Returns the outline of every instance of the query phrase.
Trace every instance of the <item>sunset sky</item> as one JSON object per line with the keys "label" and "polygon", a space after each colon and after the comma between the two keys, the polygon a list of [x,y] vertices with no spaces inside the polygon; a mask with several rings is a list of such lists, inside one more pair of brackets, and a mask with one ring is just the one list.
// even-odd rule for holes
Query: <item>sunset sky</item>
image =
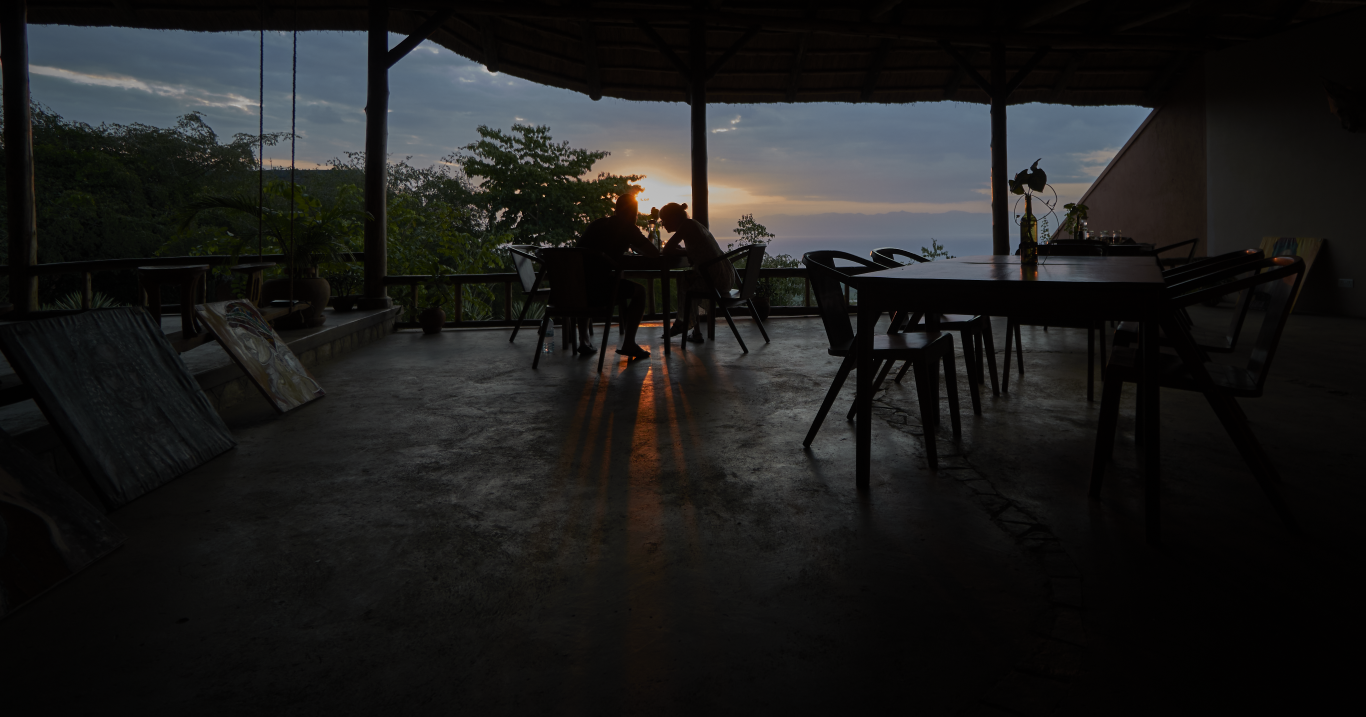
{"label": "sunset sky", "polygon": [[[867,243],[900,238],[913,249],[935,236],[960,253],[989,246],[989,126],[986,106],[945,102],[894,106],[842,104],[715,105],[709,108],[712,227],[719,239],[742,213],[752,213],[796,253],[812,241]],[[474,140],[478,124],[506,128],[517,122],[549,125],[555,138],[577,147],[612,152],[595,170],[646,175],[643,206],[690,201],[688,109],[684,104],[600,100],[494,73],[439,46],[426,42],[391,70],[390,151],[394,159],[411,155],[413,164],[429,165]],[[221,136],[257,131],[258,39],[257,33],[200,33],[32,25],[29,32],[33,98],[72,121],[170,125],[178,115],[197,109]],[[300,166],[314,166],[364,147],[365,41],[363,34],[330,32],[299,35],[298,154]],[[1080,108],[1042,105],[1010,107],[1010,167],[1018,171],[1040,157],[1064,203],[1079,196],[1149,112],[1141,107]],[[266,131],[289,129],[290,36],[280,33],[266,34]],[[288,146],[267,149],[267,159],[288,162]]]}

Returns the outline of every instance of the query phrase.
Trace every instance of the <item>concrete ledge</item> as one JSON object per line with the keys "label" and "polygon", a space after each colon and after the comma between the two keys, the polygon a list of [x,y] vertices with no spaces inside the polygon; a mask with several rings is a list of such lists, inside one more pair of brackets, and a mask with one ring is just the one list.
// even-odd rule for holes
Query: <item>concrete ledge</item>
{"label": "concrete ledge", "polygon": [[[281,332],[282,337],[307,368],[323,363],[393,333],[398,307],[372,310],[338,313],[328,310],[328,323],[320,327]],[[21,442],[28,450],[47,462],[60,475],[98,505],[102,504],[86,484],[82,470],[67,453],[58,435],[32,400],[0,408],[0,427]],[[219,413],[243,401],[265,401],[258,390],[218,343],[210,342],[180,356]],[[12,385],[16,378],[11,373],[5,377],[5,385]]]}

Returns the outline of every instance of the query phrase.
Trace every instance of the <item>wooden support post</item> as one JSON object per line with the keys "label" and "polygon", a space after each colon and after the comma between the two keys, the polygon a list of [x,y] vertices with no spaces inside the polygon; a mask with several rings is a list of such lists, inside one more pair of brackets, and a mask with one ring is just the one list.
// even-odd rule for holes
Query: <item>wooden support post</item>
{"label": "wooden support post", "polygon": [[89,310],[93,308],[93,301],[92,272],[86,271],[83,276],[82,295],[82,309]]}
{"label": "wooden support post", "polygon": [[1008,162],[1006,128],[1006,87],[1005,47],[999,42],[991,46],[991,75],[992,97],[990,109],[991,149],[991,176],[990,181],[993,227],[993,255],[1008,255],[1010,251],[1010,225],[1009,196],[1007,190]]}
{"label": "wooden support post", "polygon": [[706,112],[706,28],[702,20],[694,19],[690,26],[690,65],[691,105],[691,163],[692,196],[691,217],[709,228],[708,168]]}
{"label": "wooden support post", "polygon": [[37,277],[31,273],[31,268],[38,263],[32,137],[30,109],[29,68],[27,48],[27,9],[25,0],[6,0],[0,20],[0,61],[3,65],[4,142],[6,149],[6,167],[9,250],[9,300],[20,314],[39,309]]}
{"label": "wooden support post", "polygon": [[363,295],[357,306],[363,309],[389,308],[392,304],[383,279],[387,274],[387,131],[389,50],[388,45],[388,10],[385,0],[370,0],[368,40],[364,194],[366,211],[370,214],[364,225],[365,278]]}

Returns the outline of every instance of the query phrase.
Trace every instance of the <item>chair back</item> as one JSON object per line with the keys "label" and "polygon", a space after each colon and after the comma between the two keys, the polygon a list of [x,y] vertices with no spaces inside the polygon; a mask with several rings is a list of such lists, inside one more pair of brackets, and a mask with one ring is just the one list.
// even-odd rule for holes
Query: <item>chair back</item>
{"label": "chair back", "polygon": [[766,250],[766,244],[753,244],[728,252],[726,256],[733,266],[735,261],[743,259],[745,263],[744,268],[740,271],[739,292],[738,298],[744,300],[752,299],[757,291],[763,260]]}
{"label": "chair back", "polygon": [[1243,249],[1229,252],[1211,257],[1207,257],[1187,264],[1163,271],[1164,280],[1169,284],[1188,276],[1200,275],[1212,271],[1216,271],[1240,263],[1264,259],[1264,252],[1259,249]]}
{"label": "chair back", "polygon": [[[1182,294],[1174,299],[1175,306],[1187,306],[1238,291],[1257,294],[1265,299],[1265,315],[1249,359],[1247,370],[1259,394],[1262,390],[1286,322],[1293,307],[1293,300],[1303,280],[1305,265],[1301,257],[1274,257],[1225,269],[1202,279],[1206,286],[1190,293]],[[1183,287],[1203,281],[1198,279],[1171,287],[1179,294]],[[1223,283],[1221,279],[1229,275],[1245,275],[1230,283]]]}
{"label": "chair back", "polygon": [[537,273],[534,265],[538,260],[534,253],[540,248],[533,245],[510,245],[509,251],[524,292],[529,294],[536,286]]}
{"label": "chair back", "polygon": [[1156,248],[1151,252],[1155,256],[1159,256],[1163,253],[1169,251],[1179,249],[1185,246],[1189,246],[1189,250],[1185,259],[1184,264],[1188,264],[1192,262],[1198,246],[1198,238],[1191,239]]}
{"label": "chair back", "polygon": [[[893,268],[906,265],[910,263],[928,263],[929,259],[905,250],[893,247],[884,247],[873,250],[870,255],[873,261],[886,268]],[[910,261],[903,261],[899,259],[907,259]]]}
{"label": "chair back", "polygon": [[578,310],[588,308],[588,294],[585,267],[585,250],[579,248],[561,247],[547,247],[538,249],[538,258],[550,283],[549,305],[558,310]]}
{"label": "chair back", "polygon": [[[886,268],[867,259],[832,249],[805,253],[802,260],[808,271],[808,276],[826,332],[832,350],[847,350],[852,344],[855,334],[850,322],[848,306],[841,285],[849,283],[853,275]],[[859,265],[859,267],[835,267],[835,260],[845,260]]]}

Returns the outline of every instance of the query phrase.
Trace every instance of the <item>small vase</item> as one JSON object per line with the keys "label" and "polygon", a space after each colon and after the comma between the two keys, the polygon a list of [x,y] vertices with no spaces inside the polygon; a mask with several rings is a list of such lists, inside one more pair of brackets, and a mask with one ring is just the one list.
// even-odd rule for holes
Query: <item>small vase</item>
{"label": "small vase", "polygon": [[446,318],[445,311],[438,307],[431,307],[424,310],[419,314],[418,321],[424,334],[435,334],[442,331]]}

